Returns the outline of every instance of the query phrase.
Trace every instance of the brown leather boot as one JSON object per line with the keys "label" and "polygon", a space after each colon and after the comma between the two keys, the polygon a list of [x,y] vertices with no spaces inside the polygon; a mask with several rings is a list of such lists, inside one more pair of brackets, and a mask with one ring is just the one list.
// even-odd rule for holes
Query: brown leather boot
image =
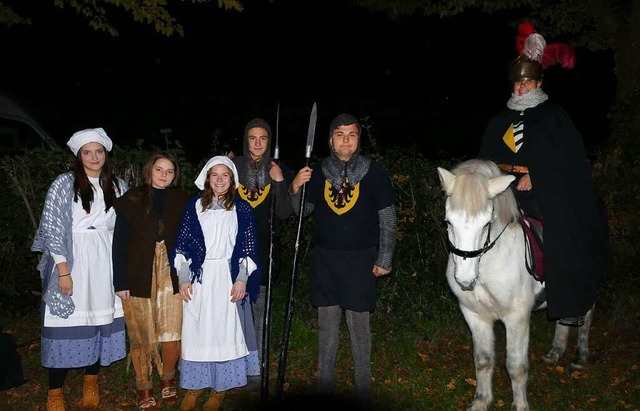
{"label": "brown leather boot", "polygon": [[222,392],[217,392],[212,390],[212,392],[208,399],[204,404],[202,408],[203,411],[217,411],[219,408],[226,393]]}
{"label": "brown leather boot", "polygon": [[97,375],[85,375],[83,382],[83,397],[81,401],[81,408],[86,409],[97,409],[99,402],[99,397],[97,379]]}
{"label": "brown leather boot", "polygon": [[46,409],[48,411],[65,411],[65,403],[64,396],[62,388],[52,389],[48,390],[48,393]]}
{"label": "brown leather boot", "polygon": [[161,380],[162,394],[162,398],[164,403],[168,406],[172,406],[176,403],[177,399],[177,387],[174,378],[167,380]]}
{"label": "brown leather boot", "polygon": [[202,395],[203,391],[202,389],[200,390],[186,390],[185,395],[180,405],[179,411],[191,411],[195,409],[197,404],[198,398]]}
{"label": "brown leather boot", "polygon": [[144,390],[137,390],[138,398],[139,396],[139,401],[138,405],[140,410],[151,411],[156,411],[159,409],[153,396],[153,391],[150,389],[146,389]]}

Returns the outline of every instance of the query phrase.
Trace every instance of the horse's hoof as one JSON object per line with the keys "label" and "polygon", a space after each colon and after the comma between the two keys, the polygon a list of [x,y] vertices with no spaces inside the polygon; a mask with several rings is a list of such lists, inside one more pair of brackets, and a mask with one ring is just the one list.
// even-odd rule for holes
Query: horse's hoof
{"label": "horse's hoof", "polygon": [[547,355],[541,357],[541,360],[547,365],[556,365],[557,363],[558,357],[554,355],[547,354]]}
{"label": "horse's hoof", "polygon": [[572,371],[582,371],[586,369],[587,367],[588,366],[584,363],[578,362],[571,362],[568,367],[569,370]]}

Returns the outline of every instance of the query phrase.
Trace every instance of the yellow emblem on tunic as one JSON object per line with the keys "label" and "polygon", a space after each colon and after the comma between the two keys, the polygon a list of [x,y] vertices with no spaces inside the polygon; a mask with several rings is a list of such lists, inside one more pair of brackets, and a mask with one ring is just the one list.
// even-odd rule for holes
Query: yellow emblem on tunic
{"label": "yellow emblem on tunic", "polygon": [[343,184],[339,189],[335,189],[329,181],[325,180],[324,198],[329,206],[336,214],[341,215],[353,208],[359,197],[359,181],[353,188],[347,183]]}
{"label": "yellow emblem on tunic", "polygon": [[505,143],[514,153],[517,152],[514,135],[514,128],[513,124],[511,124],[505,133],[502,139]]}
{"label": "yellow emblem on tunic", "polygon": [[238,188],[238,193],[242,199],[246,201],[250,204],[252,208],[255,208],[261,204],[265,200],[268,195],[270,191],[271,184],[267,184],[264,188],[255,190],[251,190],[240,184]]}

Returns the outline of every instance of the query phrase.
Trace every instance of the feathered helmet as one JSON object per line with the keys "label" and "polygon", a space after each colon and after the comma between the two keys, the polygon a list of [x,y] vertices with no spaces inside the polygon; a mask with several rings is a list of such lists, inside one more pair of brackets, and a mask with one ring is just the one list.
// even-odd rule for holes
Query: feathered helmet
{"label": "feathered helmet", "polygon": [[516,40],[516,49],[520,55],[509,66],[509,81],[512,83],[525,79],[542,80],[543,70],[554,64],[561,64],[562,67],[570,69],[574,67],[576,58],[574,51],[569,45],[561,43],[547,44],[543,36],[536,32],[533,25],[529,22],[524,22],[518,25],[518,34]]}

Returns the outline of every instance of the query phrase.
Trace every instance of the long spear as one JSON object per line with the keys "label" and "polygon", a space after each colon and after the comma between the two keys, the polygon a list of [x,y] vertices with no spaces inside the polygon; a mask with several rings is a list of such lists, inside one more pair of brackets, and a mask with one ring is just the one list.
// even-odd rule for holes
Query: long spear
{"label": "long spear", "polygon": [[[284,382],[286,367],[286,362],[288,351],[288,346],[294,301],[294,291],[297,268],[297,258],[300,240],[306,191],[306,183],[301,186],[301,197],[298,215],[298,221],[293,262],[293,266],[290,284],[288,301],[282,339],[278,368],[278,373],[276,387],[276,396],[277,400],[281,400],[283,395]],[[314,139],[317,119],[317,106],[314,101],[310,117],[305,154],[305,166],[309,166]]]}
{"label": "long spear", "polygon": [[[273,282],[273,255],[274,243],[273,244],[274,231],[275,194],[272,193],[270,205],[270,216],[269,231],[270,235],[269,256],[269,264],[267,281],[266,285],[265,308],[263,322],[262,347],[261,360],[261,402],[264,406],[268,401],[269,391],[269,366],[270,348],[271,316],[271,293]],[[275,142],[273,160],[278,164],[279,156],[279,109],[280,105],[278,103],[277,108]]]}

